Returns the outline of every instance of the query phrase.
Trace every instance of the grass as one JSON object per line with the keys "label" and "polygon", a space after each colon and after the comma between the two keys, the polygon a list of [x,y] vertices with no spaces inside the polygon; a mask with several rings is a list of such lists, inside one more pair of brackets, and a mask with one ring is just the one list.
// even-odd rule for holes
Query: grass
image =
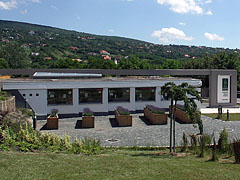
{"label": "grass", "polygon": [[240,164],[233,164],[233,160],[226,160],[223,162],[211,162],[207,160],[211,157],[203,158],[197,158],[196,156],[190,155],[183,157],[172,156],[166,153],[158,153],[163,150],[152,151],[135,150],[121,149],[109,149],[99,155],[90,156],[59,153],[30,153],[8,152],[0,152],[0,168],[1,180],[9,180],[14,179],[23,180],[32,179],[30,180],[41,179],[48,180],[61,179],[65,180],[69,179],[74,180],[85,179],[83,180],[102,179],[116,180],[127,179],[185,179],[240,179]]}
{"label": "grass", "polygon": [[[229,113],[229,120],[232,121],[240,121],[240,113]],[[212,113],[214,114],[201,114],[215,119],[218,119],[218,114],[216,113]],[[222,113],[222,117],[221,120],[227,121],[227,115],[225,112],[223,115]]]}

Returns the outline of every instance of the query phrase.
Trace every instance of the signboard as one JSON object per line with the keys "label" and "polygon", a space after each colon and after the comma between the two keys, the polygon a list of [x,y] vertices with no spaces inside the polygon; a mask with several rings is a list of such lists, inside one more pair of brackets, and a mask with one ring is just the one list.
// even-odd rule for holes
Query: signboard
{"label": "signboard", "polygon": [[219,75],[218,78],[217,95],[217,103],[230,103],[230,75]]}

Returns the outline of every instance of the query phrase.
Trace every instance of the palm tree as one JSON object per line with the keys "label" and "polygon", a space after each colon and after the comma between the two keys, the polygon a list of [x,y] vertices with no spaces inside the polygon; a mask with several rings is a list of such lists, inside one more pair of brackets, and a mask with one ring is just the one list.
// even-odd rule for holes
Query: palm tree
{"label": "palm tree", "polygon": [[173,140],[173,149],[175,153],[175,118],[177,102],[180,101],[184,101],[185,108],[186,112],[190,119],[192,119],[193,123],[197,123],[195,122],[197,121],[201,135],[203,132],[203,128],[199,110],[198,109],[195,100],[201,101],[201,98],[198,91],[192,86],[187,83],[182,83],[181,85],[177,85],[172,82],[170,82],[161,87],[161,94],[162,94],[164,98],[168,100],[171,99],[170,112],[170,152],[172,152],[172,138]]}

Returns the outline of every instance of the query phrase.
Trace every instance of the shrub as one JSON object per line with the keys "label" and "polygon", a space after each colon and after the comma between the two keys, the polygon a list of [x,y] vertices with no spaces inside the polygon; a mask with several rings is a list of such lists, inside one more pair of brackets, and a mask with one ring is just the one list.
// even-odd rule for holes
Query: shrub
{"label": "shrub", "polygon": [[218,161],[218,157],[217,150],[216,141],[214,137],[213,139],[213,143],[212,152],[212,156],[211,161]]}
{"label": "shrub", "polygon": [[184,152],[187,150],[188,142],[188,140],[186,135],[183,131],[182,142],[183,140],[182,144],[183,142],[182,146],[183,144],[181,151]]}
{"label": "shrub", "polygon": [[93,111],[92,111],[88,108],[84,108],[83,112],[83,116],[93,116],[94,115]]}
{"label": "shrub", "polygon": [[50,117],[57,117],[58,110],[56,109],[52,109],[51,112]]}
{"label": "shrub", "polygon": [[90,155],[97,154],[100,149],[100,141],[92,138],[84,138],[82,141],[82,145],[83,153],[87,155]]}
{"label": "shrub", "polygon": [[197,139],[197,135],[193,134],[188,135],[190,136],[191,140],[191,147],[193,151],[194,154],[198,153],[197,152],[197,145],[198,145],[197,141],[198,143]]}
{"label": "shrub", "polygon": [[225,128],[221,131],[220,136],[218,142],[218,146],[219,152],[224,153],[228,153],[230,148],[229,149],[228,138],[228,134]]}
{"label": "shrub", "polygon": [[240,139],[234,139],[233,143],[232,143],[235,159],[235,163],[238,163],[239,165],[240,161]]}
{"label": "shrub", "polygon": [[200,152],[199,157],[203,158],[205,153],[207,141],[206,142],[207,138],[207,135],[199,135],[198,140],[199,145],[200,149]]}
{"label": "shrub", "polygon": [[130,115],[130,111],[128,109],[121,107],[123,106],[118,106],[116,109],[120,115]]}
{"label": "shrub", "polygon": [[165,112],[163,109],[156,107],[152,105],[146,105],[146,108],[150,111],[155,114],[164,114]]}
{"label": "shrub", "polygon": [[18,111],[19,109],[22,113],[23,114],[29,117],[33,117],[34,114],[32,110],[27,108],[18,108]]}

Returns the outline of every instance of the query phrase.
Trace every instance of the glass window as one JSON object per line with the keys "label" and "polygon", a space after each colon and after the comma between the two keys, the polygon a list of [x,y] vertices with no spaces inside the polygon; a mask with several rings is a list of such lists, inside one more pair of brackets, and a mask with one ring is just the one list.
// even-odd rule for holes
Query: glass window
{"label": "glass window", "polygon": [[102,103],[102,95],[103,89],[101,88],[92,88],[90,89],[79,89],[79,103]]}
{"label": "glass window", "polygon": [[64,104],[68,105],[73,104],[72,89],[50,89],[52,90],[48,90],[48,104]]}
{"label": "glass window", "polygon": [[140,88],[135,88],[135,101],[155,101],[155,94],[156,88],[154,87],[142,87]]}
{"label": "glass window", "polygon": [[109,88],[108,91],[108,101],[111,102],[130,102],[130,88]]}

